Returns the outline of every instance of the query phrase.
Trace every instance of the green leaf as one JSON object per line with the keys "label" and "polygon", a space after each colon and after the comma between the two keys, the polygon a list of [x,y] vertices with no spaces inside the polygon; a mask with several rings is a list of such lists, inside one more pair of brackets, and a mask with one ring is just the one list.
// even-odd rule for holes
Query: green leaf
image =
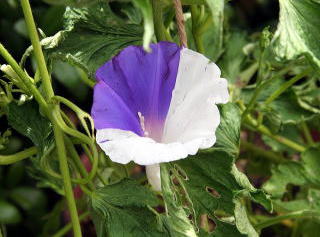
{"label": "green leaf", "polygon": [[298,0],[279,0],[280,4],[280,9],[279,24],[273,40],[275,41],[275,51],[278,56],[287,59],[294,59],[301,55],[305,55],[309,58],[320,68],[320,46],[317,37],[320,33],[320,20],[319,16],[320,8],[320,2],[317,0],[306,0],[302,1]]}
{"label": "green leaf", "polygon": [[291,123],[294,124],[300,123],[301,121],[305,121],[311,119],[314,115],[313,113],[303,108],[299,105],[297,96],[296,95],[292,90],[288,90],[288,91],[279,96],[276,100],[271,103],[270,106],[274,112],[275,111],[278,114],[280,119],[282,123],[287,124]]}
{"label": "green leaf", "polygon": [[65,13],[66,30],[58,32],[54,37],[44,39],[42,43],[47,50],[49,57],[59,59],[80,67],[92,76],[98,67],[107,61],[125,47],[131,45],[140,45],[141,43],[143,31],[139,25],[133,24],[126,22],[122,19],[116,16],[111,10],[107,1],[100,1],[95,3],[90,4],[86,7],[80,8],[76,8],[68,7]]}
{"label": "green leaf", "polygon": [[39,108],[38,104],[34,101],[30,101],[20,105],[12,101],[8,106],[7,116],[10,127],[11,126],[16,130],[23,135],[28,137],[36,146],[40,148],[41,151],[47,150],[52,141],[52,126],[51,122],[40,114]]}
{"label": "green leaf", "polygon": [[249,220],[246,212],[245,203],[241,202],[242,201],[237,199],[233,202],[235,202],[235,213],[236,225],[239,231],[240,232],[248,236],[257,237],[259,236],[255,229],[254,228],[251,224]]}
{"label": "green leaf", "polygon": [[20,222],[21,218],[21,215],[18,209],[13,205],[3,200],[0,200],[0,223],[3,224],[12,224]]}
{"label": "green leaf", "polygon": [[166,216],[167,217],[163,218],[164,223],[167,227],[170,236],[185,237],[195,237],[197,236],[194,228],[189,219],[187,214],[183,208],[181,203],[177,198],[176,200],[175,194],[173,188],[173,184],[171,180],[169,165],[167,164],[161,164],[161,186],[166,209]]}
{"label": "green leaf", "polygon": [[221,118],[221,121],[216,133],[217,140],[214,148],[220,150],[224,151],[233,155],[237,155],[239,151],[240,132],[241,120],[240,111],[236,104],[230,103],[226,103],[228,104],[219,105],[219,109]]}
{"label": "green leaf", "polygon": [[217,60],[221,55],[223,51],[223,33],[224,11],[224,0],[209,0],[197,1],[198,0],[192,1],[192,0],[188,3],[197,4],[195,5],[206,4],[205,11],[200,13],[201,9],[198,9],[199,12],[196,17],[197,18],[195,32],[193,32],[192,20],[191,18],[187,19],[186,24],[186,31],[188,38],[188,47],[191,49],[196,50],[196,47],[193,34],[196,34],[201,41],[203,45],[203,54],[213,61],[217,61]]}
{"label": "green leaf", "polygon": [[[240,130],[241,119],[238,107],[231,103],[220,106],[221,118],[221,122],[216,133],[217,137],[215,148],[200,152],[197,156],[192,156],[182,160],[171,163],[170,170],[173,175],[172,179],[176,178],[180,185],[171,184],[171,189],[179,199],[172,198],[173,194],[168,195],[168,199],[164,198],[167,205],[173,205],[171,213],[169,208],[169,216],[173,216],[177,213],[182,213],[178,204],[185,206],[185,216],[191,216],[194,229],[198,232],[200,225],[200,219],[202,215],[207,214],[211,220],[215,222],[216,227],[212,234],[215,236],[240,236],[243,234],[251,236],[257,236],[257,234],[247,219],[245,210],[238,205],[243,197],[247,197],[261,204],[268,210],[273,210],[270,201],[263,191],[254,188],[250,183],[247,177],[236,168],[234,162],[239,152]],[[180,227],[188,228],[186,222],[179,221],[182,223]],[[166,179],[164,175],[170,176],[168,170],[166,174],[162,174],[162,182]],[[161,185],[164,193],[164,184]],[[166,187],[167,193],[170,188]],[[183,214],[180,214],[180,219]]]}
{"label": "green leaf", "polygon": [[[297,162],[291,161],[279,165],[272,170],[272,177],[265,183],[263,188],[273,196],[274,200],[273,202],[278,212],[286,213],[300,211],[310,211],[313,218],[309,220],[305,218],[304,223],[309,224],[313,221],[320,223],[320,180],[319,171],[320,163],[319,159],[320,153],[320,148],[310,148],[301,154],[301,161]],[[296,185],[300,189],[293,189]]]}
{"label": "green leaf", "polygon": [[158,204],[158,200],[149,189],[145,188],[134,181],[129,179],[125,179],[117,183],[98,189],[91,195],[91,203],[94,220],[98,236],[108,236],[112,237],[123,236],[163,236],[158,229],[158,223],[156,217],[148,208],[148,206],[155,206]]}
{"label": "green leaf", "polygon": [[[266,195],[260,190],[255,189],[250,183],[245,175],[238,171],[234,164],[234,159],[230,154],[220,151],[214,151],[216,152],[204,154],[204,152],[200,155],[192,157],[176,162],[175,161],[176,166],[175,169],[185,174],[185,178],[180,178],[180,181],[184,187],[184,191],[190,199],[191,204],[190,214],[196,213],[194,217],[195,221],[199,225],[201,215],[206,214],[214,221],[217,226],[214,233],[214,236],[225,236],[220,233],[230,232],[239,234],[242,229],[251,229],[250,223],[248,221],[248,226],[240,228],[238,232],[236,227],[237,219],[235,203],[238,198],[242,196],[247,196],[265,206],[268,210],[272,209],[270,201]],[[219,213],[223,213],[233,221],[230,223],[224,223],[224,219],[219,217]],[[243,217],[243,213],[238,215]],[[244,211],[239,209],[242,213]]]}
{"label": "green leaf", "polygon": [[52,144],[50,149],[49,148],[47,153],[41,154],[37,157],[34,157],[30,159],[31,163],[31,165],[27,167],[28,174],[34,179],[38,181],[37,183],[37,187],[42,188],[50,188],[56,192],[61,195],[64,195],[64,189],[62,179],[60,179],[53,175],[53,173],[59,174],[59,163],[58,163],[56,150],[52,151],[51,150],[54,149],[54,144]]}
{"label": "green leaf", "polygon": [[151,1],[147,0],[133,0],[133,4],[138,8],[141,10],[143,16],[144,22],[144,29],[143,42],[143,46],[146,51],[150,51],[151,50],[149,46],[151,42],[154,32],[153,15],[152,10]]}
{"label": "green leaf", "polygon": [[314,185],[320,188],[320,159],[319,161],[320,153],[320,148],[310,148],[301,154],[301,162],[289,161],[286,163],[281,164],[272,170],[272,177],[264,185],[264,189],[275,197],[281,197],[286,191],[287,185],[290,184],[303,186],[304,185]]}
{"label": "green leaf", "polygon": [[281,164],[276,167],[272,170],[272,177],[265,183],[263,188],[274,197],[277,198],[277,197],[281,197],[286,190],[287,184],[289,184],[302,185],[306,183],[306,178],[304,172],[303,166],[300,163],[292,161],[288,161],[288,163]]}
{"label": "green leaf", "polygon": [[245,38],[245,34],[241,32],[234,32],[227,41],[226,44],[226,48],[221,60],[218,63],[218,64],[222,71],[222,75],[223,77],[228,79],[228,81],[234,84],[235,83],[239,80],[239,75],[241,71],[241,67],[246,55],[244,53],[243,49],[246,44],[247,44],[247,40]]}

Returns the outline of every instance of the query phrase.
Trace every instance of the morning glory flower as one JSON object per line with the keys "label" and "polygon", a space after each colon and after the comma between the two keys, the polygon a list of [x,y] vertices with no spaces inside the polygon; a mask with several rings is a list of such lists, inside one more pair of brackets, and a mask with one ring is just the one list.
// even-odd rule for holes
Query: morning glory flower
{"label": "morning glory flower", "polygon": [[131,161],[141,165],[147,165],[147,175],[153,186],[159,188],[159,163],[173,161],[185,158],[189,155],[195,155],[199,149],[212,147],[216,140],[215,132],[220,122],[220,115],[216,104],[227,102],[229,97],[226,80],[220,77],[221,73],[218,66],[202,55],[189,49],[180,47],[174,43],[166,42],[151,44],[151,53],[145,52],[141,46],[130,46],[124,49],[116,56],[99,68],[96,72],[97,83],[94,88],[94,99],[91,113],[97,131],[96,136],[97,142],[103,151],[109,156],[112,161],[125,164]]}

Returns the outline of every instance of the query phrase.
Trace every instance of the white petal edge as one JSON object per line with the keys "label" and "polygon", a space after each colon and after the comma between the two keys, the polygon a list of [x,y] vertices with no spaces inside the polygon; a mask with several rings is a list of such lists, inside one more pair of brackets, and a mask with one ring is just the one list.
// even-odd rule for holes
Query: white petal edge
{"label": "white petal edge", "polygon": [[217,65],[210,61],[204,56],[198,53],[188,49],[183,49],[181,52],[177,78],[164,128],[164,132],[162,142],[167,143],[175,142],[186,143],[194,139],[200,140],[198,148],[193,153],[200,149],[210,148],[216,141],[215,132],[220,122],[220,115],[217,107],[215,104],[228,102],[229,96],[226,79],[220,78],[221,73]]}
{"label": "white petal edge", "polygon": [[[184,143],[176,142],[166,144],[157,142],[150,138],[146,137],[141,137],[130,131],[126,131],[118,129],[99,129],[96,134],[96,140],[101,148],[112,161],[119,163],[126,164],[132,161],[141,165],[151,165],[160,163],[173,161],[185,158],[189,155],[194,155],[203,144],[203,139],[194,139]],[[215,137],[209,141],[205,141],[212,143],[211,146],[215,143]]]}

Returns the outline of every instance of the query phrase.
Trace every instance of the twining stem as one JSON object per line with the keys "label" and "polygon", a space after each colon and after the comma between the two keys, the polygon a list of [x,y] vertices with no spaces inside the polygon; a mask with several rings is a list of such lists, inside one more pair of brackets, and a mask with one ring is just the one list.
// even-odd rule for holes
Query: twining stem
{"label": "twining stem", "polygon": [[271,94],[265,102],[264,104],[267,106],[268,105],[274,101],[277,98],[285,91],[295,83],[299,80],[303,78],[309,74],[310,72],[310,70],[305,70],[305,71],[293,77],[293,78],[281,85],[282,86],[278,89],[272,94]]}
{"label": "twining stem", "polygon": [[[79,156],[71,141],[68,137],[65,137],[65,144],[67,149],[77,168],[77,169],[81,175],[83,177],[87,179],[89,175],[84,165],[81,161]],[[88,185],[91,190],[94,190],[94,184],[91,182],[93,181],[89,179]]]}
{"label": "twining stem", "polygon": [[67,201],[70,213],[74,234],[75,237],[82,237],[80,224],[73,192],[68,165],[68,163],[66,159],[66,153],[64,141],[64,134],[56,124],[54,124],[54,132],[56,143],[60,169],[62,175],[65,192],[65,194]]}
{"label": "twining stem", "polygon": [[50,76],[48,72],[45,59],[42,50],[38,34],[37,32],[35,23],[33,17],[30,4],[29,5],[29,0],[21,0],[21,4],[25,18],[26,24],[29,31],[29,35],[34,51],[35,56],[37,61],[37,63],[46,93],[47,98],[51,98],[54,94],[54,92],[52,88]]}
{"label": "twining stem", "polygon": [[[66,225],[52,236],[53,237],[61,237],[65,235],[70,231],[72,227],[72,223],[69,223]],[[90,213],[88,212],[86,212],[84,213],[79,216],[79,220],[81,221],[85,219],[89,216]]]}
{"label": "twining stem", "polygon": [[12,164],[16,162],[30,157],[36,154],[38,150],[36,147],[32,147],[25,150],[14,154],[8,155],[0,155],[0,165],[7,165]]}
{"label": "twining stem", "polygon": [[261,222],[256,225],[255,226],[256,229],[260,230],[267,227],[277,224],[283,221],[284,220],[288,219],[307,218],[318,217],[319,219],[320,215],[319,212],[308,210],[304,210],[300,211],[293,212],[286,214],[270,218],[265,221]]}
{"label": "twining stem", "polygon": [[[59,112],[59,106],[55,105],[56,106],[52,106],[52,112],[47,114],[54,126],[54,132],[57,149],[60,168],[61,174],[62,174],[65,192],[66,197],[70,213],[74,234],[75,237],[82,237],[81,229],[75,201],[73,194],[72,185],[69,170],[66,154],[65,146],[64,141],[64,135],[62,131],[58,125],[52,113]],[[51,83],[51,81],[42,50],[37,30],[35,24],[30,5],[28,0],[21,0],[22,9],[24,14],[27,27],[34,51],[37,63],[40,73],[46,95],[46,97],[49,101],[54,96],[54,92]]]}
{"label": "twining stem", "polygon": [[243,149],[254,153],[256,154],[256,155],[264,157],[275,163],[281,163],[286,161],[286,159],[282,156],[279,154],[275,153],[271,151],[265,150],[261,148],[260,148],[254,144],[248,142],[244,140],[241,140],[241,148],[245,148]]}

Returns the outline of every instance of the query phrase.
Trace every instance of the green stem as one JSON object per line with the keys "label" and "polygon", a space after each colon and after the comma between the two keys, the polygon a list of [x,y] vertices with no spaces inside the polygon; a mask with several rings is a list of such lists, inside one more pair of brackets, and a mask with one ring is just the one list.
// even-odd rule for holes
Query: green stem
{"label": "green stem", "polygon": [[70,156],[75,164],[77,169],[81,176],[88,180],[88,185],[91,190],[94,190],[94,185],[90,179],[89,175],[80,158],[73,144],[69,138],[67,137],[65,137],[65,141],[66,147],[70,155]]}
{"label": "green stem", "polygon": [[48,106],[45,100],[38,90],[32,82],[27,74],[21,69],[19,65],[6,49],[4,47],[0,42],[0,53],[3,57],[17,74],[24,84],[30,91],[33,95],[41,107],[47,111]]}
{"label": "green stem", "polygon": [[299,80],[303,78],[310,73],[310,70],[307,70],[297,75],[288,81],[281,85],[282,86],[271,95],[268,98],[264,103],[266,106],[273,102],[279,96],[290,87]]}
{"label": "green stem", "polygon": [[[52,236],[53,237],[61,237],[65,235],[70,231],[72,227],[72,223],[69,223],[66,225]],[[84,213],[79,216],[79,220],[81,221],[87,218],[90,214],[89,212],[86,212]]]}
{"label": "green stem", "polygon": [[248,142],[244,140],[241,140],[241,148],[243,148],[248,151],[253,152],[257,155],[263,157],[264,157],[275,163],[281,163],[286,161],[286,159],[282,156],[271,151],[270,151],[260,148],[256,145]]}
{"label": "green stem", "polygon": [[307,210],[303,210],[301,211],[292,212],[287,214],[286,214],[270,218],[267,220],[259,223],[254,227],[260,230],[270,226],[277,224],[283,221],[283,220],[290,219],[305,218],[320,217],[320,215],[318,212]]}
{"label": "green stem", "polygon": [[[53,123],[54,132],[57,149],[60,168],[61,174],[63,178],[65,193],[68,205],[71,218],[72,225],[75,237],[82,237],[81,228],[77,211],[77,209],[73,193],[71,180],[69,170],[66,154],[65,146],[64,141],[64,135],[59,126],[53,114],[54,113],[59,113],[59,106],[55,105],[52,109],[52,112],[47,115]],[[32,14],[31,7],[28,0],[21,0],[21,3],[27,27],[34,51],[37,63],[40,73],[47,99],[50,101],[54,94],[49,73],[47,69],[46,62],[42,50],[39,38],[34,19]]]}
{"label": "green stem", "polygon": [[50,76],[48,72],[45,59],[42,50],[40,42],[35,23],[32,13],[31,8],[29,1],[30,0],[21,0],[21,4],[25,19],[30,38],[34,51],[37,63],[46,93],[47,98],[51,98],[54,94],[54,92],[52,88]]}
{"label": "green stem", "polygon": [[163,13],[162,9],[163,7],[161,1],[157,0],[152,0],[153,17],[155,33],[156,37],[158,41],[167,41],[166,30],[163,24]]}
{"label": "green stem", "polygon": [[264,88],[272,82],[273,82],[274,79],[276,79],[285,74],[290,70],[290,67],[287,67],[281,70],[272,77],[265,82],[261,84],[257,85],[257,87],[254,92],[254,93],[249,102],[247,107],[243,113],[242,116],[243,120],[247,116],[253,107],[256,102],[256,101],[258,98],[258,97]]}
{"label": "green stem", "polygon": [[191,5],[190,9],[191,9],[192,28],[192,32],[196,47],[198,52],[204,54],[205,51],[204,48],[202,41],[200,32],[198,31],[199,21],[199,11],[197,6],[195,5]]}
{"label": "green stem", "polygon": [[315,145],[314,144],[313,138],[306,122],[304,121],[302,121],[301,124],[302,129],[306,140],[308,145],[313,146],[311,145]]}
{"label": "green stem", "polygon": [[19,161],[30,157],[36,154],[37,152],[38,151],[36,147],[32,147],[25,150],[14,154],[8,155],[0,155],[0,165],[8,165]]}
{"label": "green stem", "polygon": [[66,158],[66,152],[65,148],[63,132],[60,129],[57,124],[54,124],[54,133],[56,141],[57,150],[61,174],[62,174],[65,192],[65,194],[68,205],[71,218],[72,225],[75,237],[82,237],[80,224],[76,205],[74,197],[73,192],[70,176],[68,164]]}
{"label": "green stem", "polygon": [[263,125],[258,125],[258,122],[255,120],[249,115],[247,115],[245,119],[245,123],[250,126],[247,127],[252,130],[256,130],[265,135],[279,142],[280,143],[285,145],[297,151],[302,152],[306,150],[307,149],[303,146],[293,141],[281,136],[273,134],[272,133],[268,128]]}
{"label": "green stem", "polygon": [[84,71],[78,68],[76,68],[80,75],[80,78],[82,81],[83,82],[88,86],[91,88],[93,88],[94,87],[96,83],[92,80],[90,80]]}

